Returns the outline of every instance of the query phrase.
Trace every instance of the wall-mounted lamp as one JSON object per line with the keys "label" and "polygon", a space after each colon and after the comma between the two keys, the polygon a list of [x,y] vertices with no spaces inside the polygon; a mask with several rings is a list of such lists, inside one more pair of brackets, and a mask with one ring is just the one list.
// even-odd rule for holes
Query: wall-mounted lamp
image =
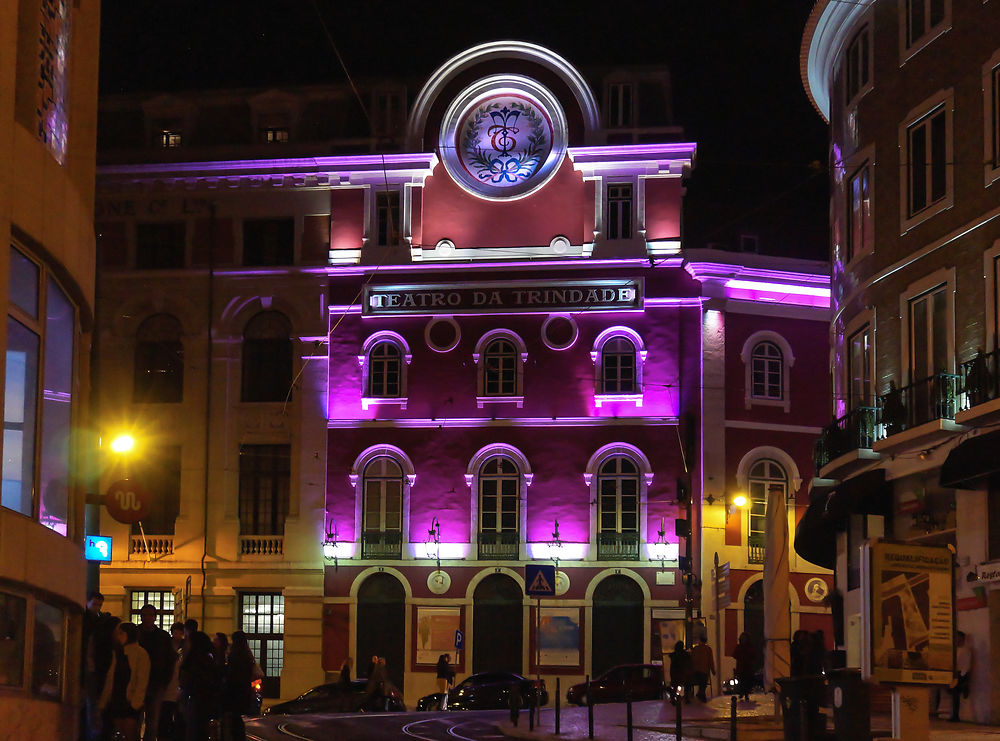
{"label": "wall-mounted lamp", "polygon": [[325,559],[333,559],[336,570],[338,564],[337,552],[338,534],[336,520],[331,518],[327,522],[324,541],[322,545],[322,552]]}
{"label": "wall-mounted lamp", "polygon": [[555,565],[556,570],[558,571],[559,565],[559,554],[563,544],[560,537],[558,520],[554,519],[554,529],[552,533],[552,539],[549,543],[550,549],[550,554]]}
{"label": "wall-mounted lamp", "polygon": [[661,517],[660,527],[657,532],[657,538],[655,546],[655,552],[658,552],[660,563],[661,561],[661,569],[665,568],[665,562],[668,551],[669,544],[666,538],[665,522],[665,518]]}
{"label": "wall-mounted lamp", "polygon": [[737,493],[730,499],[727,495],[725,518],[727,525],[730,518],[730,516],[736,514],[737,510],[746,506],[748,499],[743,493]]}
{"label": "wall-mounted lamp", "polygon": [[440,570],[440,523],[436,515],[432,520],[430,527],[427,532],[427,538],[425,541],[425,547],[429,556],[433,546],[434,557],[436,561],[437,570]]}

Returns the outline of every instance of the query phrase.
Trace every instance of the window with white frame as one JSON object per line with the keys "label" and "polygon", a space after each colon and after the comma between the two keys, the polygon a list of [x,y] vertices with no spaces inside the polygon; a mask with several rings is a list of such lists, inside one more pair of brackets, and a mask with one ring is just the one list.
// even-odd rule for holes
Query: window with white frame
{"label": "window with white frame", "polygon": [[951,0],[900,0],[903,17],[901,30],[904,50],[909,54],[914,53],[932,40],[950,25],[951,5]]}
{"label": "window with white frame", "polygon": [[625,82],[618,82],[608,84],[608,128],[626,128],[633,126],[633,87],[631,83]]}
{"label": "window with white frame", "polygon": [[632,238],[632,221],[633,187],[631,183],[612,183],[607,186],[607,203],[606,236],[607,240],[628,239]]}
{"label": "window with white frame", "polygon": [[748,497],[749,501],[748,524],[748,562],[753,563],[763,563],[766,538],[766,511],[768,494],[772,486],[781,486],[783,499],[787,494],[787,474],[780,464],[772,460],[765,459],[757,462],[750,469],[748,479]]}
{"label": "window with white frame", "polygon": [[938,373],[947,372],[950,366],[948,335],[948,324],[950,320],[947,291],[947,284],[941,284],[909,300],[909,342],[910,350],[909,367],[911,383],[926,379]]}
{"label": "window with white frame", "polygon": [[283,669],[285,608],[283,595],[275,592],[245,592],[240,594],[240,611],[239,620],[240,628],[247,636],[249,646],[255,658],[265,675],[262,682],[262,693],[265,698],[277,698],[280,694],[280,676]]}
{"label": "window with white frame", "polygon": [[846,260],[849,261],[872,250],[874,237],[871,202],[871,162],[867,158],[851,174],[847,182],[847,193],[848,203],[847,218],[848,222]]}
{"label": "window with white frame", "polygon": [[371,397],[397,398],[403,395],[403,366],[402,354],[397,344],[389,340],[381,340],[372,347],[368,354],[368,370],[367,395]]}
{"label": "window with white frame", "polygon": [[751,396],[756,399],[779,400],[784,399],[784,361],[781,349],[773,342],[765,341],[755,344],[751,354]]}
{"label": "window with white frame", "polygon": [[953,203],[952,126],[953,92],[948,90],[937,94],[912,111],[906,122],[900,129],[900,145],[904,158],[901,185],[901,213],[904,230],[949,207]]}
{"label": "window with white frame", "polygon": [[364,468],[363,483],[362,558],[400,558],[402,545],[403,473],[399,463],[391,457],[381,456],[371,459]]}
{"label": "window with white frame", "polygon": [[848,409],[871,406],[874,404],[872,377],[873,373],[873,359],[872,330],[870,324],[866,324],[848,337],[848,358],[847,371],[849,384],[848,393]]}
{"label": "window with white frame", "polygon": [[990,69],[990,84],[988,89],[991,105],[990,140],[992,144],[992,165],[994,169],[1000,168],[1000,64]]}
{"label": "window with white frame", "polygon": [[289,131],[288,127],[281,127],[271,126],[263,128],[263,139],[265,144],[284,144],[289,142]]}
{"label": "window with white frame", "polygon": [[148,604],[156,608],[156,615],[155,624],[168,632],[174,621],[175,597],[173,590],[151,589],[130,589],[129,617],[130,621],[136,624],[140,624],[141,611],[144,606]]}
{"label": "window with white frame", "polygon": [[481,532],[519,532],[519,495],[521,474],[515,462],[504,456],[493,456],[482,464],[479,474],[479,511]]}
{"label": "window with white frame", "polygon": [[871,80],[871,30],[869,25],[865,24],[855,35],[848,46],[845,61],[844,77],[845,99],[849,105],[860,93],[869,89]]}
{"label": "window with white frame", "polygon": [[603,463],[598,473],[598,533],[639,533],[639,470],[634,461],[625,456],[613,456]]}
{"label": "window with white frame", "polygon": [[608,340],[601,349],[600,382],[600,394],[631,394],[636,393],[638,388],[636,372],[636,348],[629,338],[622,336],[617,336]]}
{"label": "window with white frame", "polygon": [[401,225],[400,194],[398,190],[380,190],[375,192],[375,246],[396,246],[400,244],[401,238]]}
{"label": "window with white frame", "polygon": [[983,67],[982,80],[984,95],[984,156],[985,184],[989,185],[1000,176],[1000,49],[987,62]]}
{"label": "window with white frame", "polygon": [[514,344],[509,338],[498,338],[488,342],[482,355],[483,390],[485,396],[513,396],[518,394],[518,353]]}

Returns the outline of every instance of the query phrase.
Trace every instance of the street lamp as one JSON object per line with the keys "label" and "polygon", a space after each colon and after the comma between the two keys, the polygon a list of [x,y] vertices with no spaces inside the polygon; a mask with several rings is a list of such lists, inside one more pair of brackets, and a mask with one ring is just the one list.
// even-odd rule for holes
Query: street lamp
{"label": "street lamp", "polygon": [[119,454],[129,453],[134,448],[135,442],[134,438],[128,434],[122,434],[115,437],[112,441],[110,446],[112,451]]}
{"label": "street lamp", "polygon": [[436,567],[439,572],[440,570],[440,522],[435,515],[432,519],[431,525],[427,532],[427,538],[425,541],[425,547],[429,555],[431,548],[431,544],[433,544],[433,549],[436,561]]}
{"label": "street lamp", "polygon": [[730,500],[727,494],[726,510],[725,513],[726,523],[728,523],[730,516],[736,513],[737,510],[746,506],[747,502],[747,497],[741,493],[736,493]]}
{"label": "street lamp", "polygon": [[337,550],[338,536],[337,526],[335,519],[330,518],[327,522],[324,541],[322,545],[322,552],[325,559],[334,560],[335,570],[338,566]]}

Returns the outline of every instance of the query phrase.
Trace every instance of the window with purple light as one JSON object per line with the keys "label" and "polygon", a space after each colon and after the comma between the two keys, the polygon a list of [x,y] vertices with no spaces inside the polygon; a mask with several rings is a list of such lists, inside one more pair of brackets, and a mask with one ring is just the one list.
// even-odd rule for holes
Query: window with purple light
{"label": "window with purple light", "polygon": [[519,502],[522,476],[515,462],[504,456],[494,456],[485,461],[478,472],[479,502],[479,559],[517,559],[520,543],[520,517]]}
{"label": "window with purple light", "polygon": [[636,347],[627,337],[617,336],[606,342],[601,348],[601,363],[600,394],[632,394],[637,392],[638,388],[636,373]]}
{"label": "window with purple light", "polygon": [[510,396],[517,395],[517,366],[518,362],[516,350],[513,343],[506,339],[496,339],[488,344],[483,355],[483,390],[485,396]]}
{"label": "window with purple light", "polygon": [[391,341],[383,340],[374,345],[368,355],[368,397],[397,398],[402,395],[402,380],[403,368],[402,357],[399,347]]}
{"label": "window with purple light", "polygon": [[849,408],[853,410],[861,407],[872,406],[874,402],[872,381],[873,373],[873,354],[871,325],[867,324],[852,334],[848,341],[848,352]]}
{"label": "window with purple light", "polygon": [[871,205],[871,168],[869,160],[865,160],[853,173],[848,180],[848,196],[849,206],[847,214],[848,223],[847,238],[847,262],[860,255],[869,252],[873,247],[874,234]]}
{"label": "window with purple light", "polygon": [[370,461],[364,468],[363,484],[362,558],[401,558],[402,552],[403,472],[398,462],[387,456],[380,456]]}

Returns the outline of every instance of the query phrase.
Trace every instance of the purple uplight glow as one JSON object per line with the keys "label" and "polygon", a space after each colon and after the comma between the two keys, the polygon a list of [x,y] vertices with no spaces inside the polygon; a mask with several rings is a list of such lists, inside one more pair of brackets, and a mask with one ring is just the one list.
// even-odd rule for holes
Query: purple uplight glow
{"label": "purple uplight glow", "polygon": [[730,281],[726,285],[727,298],[764,303],[775,303],[805,306],[820,308],[830,308],[830,290],[784,284],[773,284],[748,281]]}

